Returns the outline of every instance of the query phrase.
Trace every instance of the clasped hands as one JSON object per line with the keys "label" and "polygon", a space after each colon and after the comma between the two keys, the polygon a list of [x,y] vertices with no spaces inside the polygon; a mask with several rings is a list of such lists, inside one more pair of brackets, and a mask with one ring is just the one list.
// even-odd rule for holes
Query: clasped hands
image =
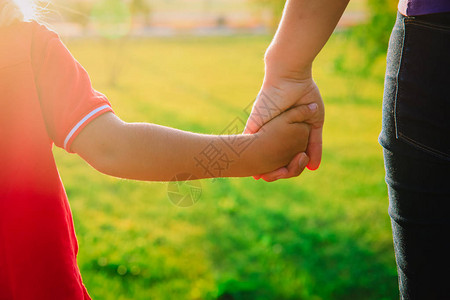
{"label": "clasped hands", "polygon": [[265,80],[251,111],[244,132],[246,134],[259,134],[262,138],[258,151],[262,151],[265,157],[261,159],[264,164],[271,167],[267,173],[254,175],[255,179],[262,179],[269,182],[284,178],[289,178],[299,176],[307,166],[311,171],[317,169],[320,164],[322,153],[322,132],[324,120],[324,105],[317,86],[311,77],[306,77],[305,79],[279,78],[272,80]]}

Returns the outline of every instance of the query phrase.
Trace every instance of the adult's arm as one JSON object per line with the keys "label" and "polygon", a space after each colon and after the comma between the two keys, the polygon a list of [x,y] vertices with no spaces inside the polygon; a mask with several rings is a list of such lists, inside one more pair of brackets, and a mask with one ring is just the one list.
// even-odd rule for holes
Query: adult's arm
{"label": "adult's arm", "polygon": [[268,84],[280,77],[284,77],[298,79],[302,79],[311,77],[311,69],[313,61],[330,37],[343,13],[349,1],[350,0],[287,0],[284,12],[277,31],[271,43],[266,52],[265,58],[266,68],[266,76],[265,80]]}
{"label": "adult's arm", "polygon": [[[293,106],[310,103],[317,103],[320,111],[312,119],[307,121],[312,127],[306,153],[309,158],[308,168],[314,170],[319,167],[322,153],[322,131],[324,119],[324,105],[318,89],[312,77],[312,67],[314,59],[326,43],[335,28],[347,5],[350,0],[287,0],[285,7],[278,29],[265,55],[265,75],[263,83],[246,126],[246,133],[256,132],[272,118],[276,116],[278,111],[283,111]],[[273,172],[261,176],[268,181],[289,177],[289,168],[281,168]],[[276,109],[268,111],[267,107],[276,105]]]}

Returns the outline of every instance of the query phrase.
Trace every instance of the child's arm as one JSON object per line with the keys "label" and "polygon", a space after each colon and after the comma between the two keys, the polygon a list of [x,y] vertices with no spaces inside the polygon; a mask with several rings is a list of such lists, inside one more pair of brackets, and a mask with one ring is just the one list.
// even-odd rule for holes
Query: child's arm
{"label": "child's arm", "polygon": [[[310,126],[301,122],[312,117],[318,107],[311,109],[306,106],[299,106],[288,111],[275,118],[264,126],[262,130],[254,135],[246,135],[224,136],[197,134],[148,123],[125,123],[112,113],[107,113],[98,117],[85,127],[75,139],[71,148],[96,169],[103,173],[118,177],[132,179],[158,181],[169,181],[176,175],[182,173],[189,173],[199,178],[224,177],[241,177],[268,172],[288,164],[295,155],[306,150]],[[233,150],[233,146],[248,145],[246,149],[238,154]]]}

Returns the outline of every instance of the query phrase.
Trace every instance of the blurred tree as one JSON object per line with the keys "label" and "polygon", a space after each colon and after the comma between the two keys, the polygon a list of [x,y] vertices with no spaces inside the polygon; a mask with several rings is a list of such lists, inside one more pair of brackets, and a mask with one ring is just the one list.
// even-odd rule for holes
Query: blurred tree
{"label": "blurred tree", "polygon": [[74,2],[74,11],[75,13],[70,14],[72,21],[79,24],[83,27],[84,30],[86,30],[88,25],[89,25],[89,16],[93,6],[92,2],[84,1],[78,1]]}
{"label": "blurred tree", "polygon": [[129,15],[133,22],[139,22],[141,18],[147,27],[150,23],[151,7],[148,0],[129,0],[125,1],[119,0],[98,0],[94,1],[90,0],[52,0],[51,4],[55,9],[62,16],[65,21],[78,24],[82,26],[82,28],[86,30],[91,23],[95,23],[99,21],[98,18],[100,14],[103,24],[107,18],[109,24],[115,20],[122,21]]}
{"label": "blurred tree", "polygon": [[90,21],[98,34],[109,39],[116,39],[128,35],[131,28],[131,13],[130,8],[124,1],[118,0],[103,0],[101,1],[97,1],[91,11]]}
{"label": "blurred tree", "polygon": [[144,22],[146,26],[150,26],[150,15],[152,10],[150,5],[148,1],[146,0],[131,0],[129,4],[130,8],[131,16],[132,14],[133,23],[136,23],[136,19],[138,19],[142,17]]}
{"label": "blurred tree", "polygon": [[368,21],[349,29],[348,33],[353,40],[354,38],[363,49],[364,47],[365,58],[365,62],[361,69],[364,73],[369,72],[374,63],[380,56],[384,56],[387,50],[389,38],[395,21],[398,0],[367,0],[368,12]]}
{"label": "blurred tree", "polygon": [[100,0],[102,1],[97,1],[91,11],[91,24],[96,32],[102,39],[106,53],[104,57],[113,57],[114,59],[108,61],[109,67],[109,86],[116,86],[124,64],[124,53],[126,44],[131,30],[132,16],[130,2],[126,3],[121,0]]}
{"label": "blurred tree", "polygon": [[52,0],[51,4],[59,14],[63,17],[64,20],[69,22],[78,24],[82,27],[85,32],[90,22],[90,17],[91,11],[93,7],[93,2],[85,0],[74,1],[58,0]]}
{"label": "blurred tree", "polygon": [[53,0],[52,5],[62,16],[64,20],[73,23],[79,24],[85,32],[90,29],[101,37],[105,47],[105,51],[114,53],[114,55],[105,55],[116,59],[109,61],[109,83],[112,87],[116,85],[123,66],[123,61],[122,56],[128,36],[132,28],[132,23],[140,22],[141,18],[147,27],[150,22],[151,7],[147,0],[81,0]]}
{"label": "blurred tree", "polygon": [[250,2],[254,4],[255,7],[268,9],[271,12],[272,16],[271,24],[270,25],[272,30],[275,31],[281,18],[284,7],[286,1],[284,0],[250,0]]}

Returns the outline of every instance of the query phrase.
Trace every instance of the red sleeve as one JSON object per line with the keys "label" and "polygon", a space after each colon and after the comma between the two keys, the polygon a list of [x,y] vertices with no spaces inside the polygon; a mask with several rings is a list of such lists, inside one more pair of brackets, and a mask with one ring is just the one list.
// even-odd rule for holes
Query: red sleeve
{"label": "red sleeve", "polygon": [[87,124],[98,116],[108,111],[112,111],[110,103],[104,95],[96,91],[92,87],[90,79],[86,71],[73,57],[56,34],[45,27],[36,23],[33,38],[31,53],[31,58],[36,85],[42,112],[49,136],[57,146],[64,148],[69,152],[72,141]]}

